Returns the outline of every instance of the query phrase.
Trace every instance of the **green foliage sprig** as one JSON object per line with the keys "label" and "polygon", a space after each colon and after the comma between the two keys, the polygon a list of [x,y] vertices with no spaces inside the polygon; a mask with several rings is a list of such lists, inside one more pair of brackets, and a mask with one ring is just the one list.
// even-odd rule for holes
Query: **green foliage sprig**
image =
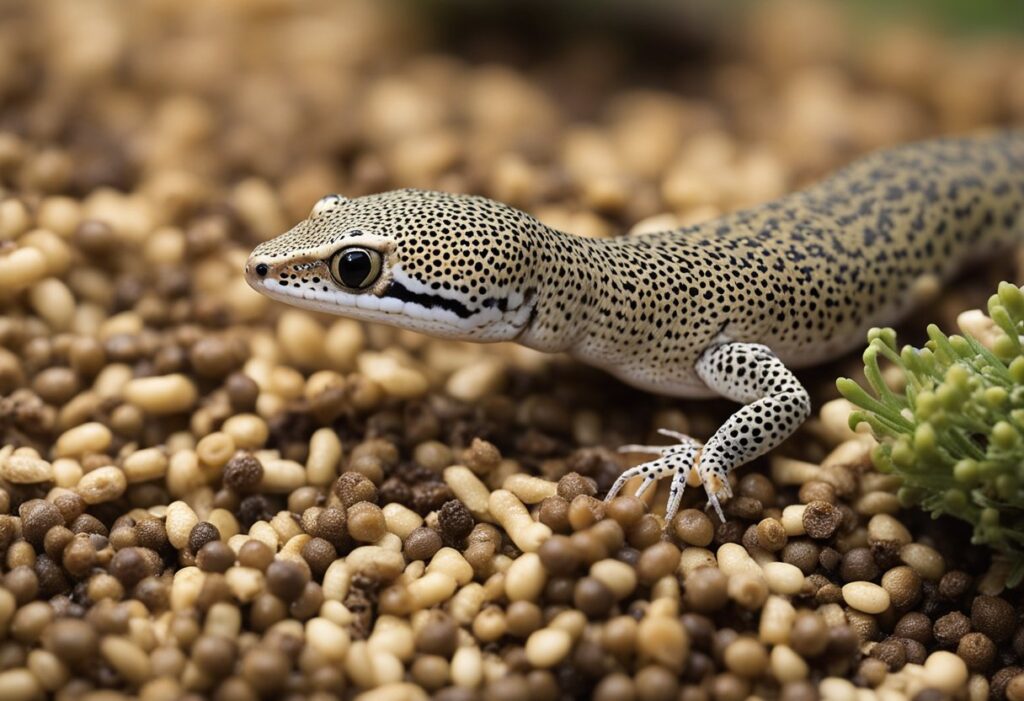
{"label": "green foliage sprig", "polygon": [[[1008,584],[1015,585],[1024,578],[1024,350],[1021,337],[1024,332],[1024,291],[1012,284],[1003,282],[988,303],[988,314],[995,325],[993,341],[986,346],[967,332],[949,337],[932,324],[927,329],[929,339],[924,348],[898,347],[893,329],[871,329],[863,359],[870,392],[848,377],[836,381],[841,394],[861,409],[850,414],[851,428],[867,422],[880,442],[872,457],[877,470],[897,475],[903,480],[899,495],[905,505],[918,505],[936,517],[945,513],[973,524],[973,542],[990,546],[1010,559],[1011,569]],[[879,362],[884,358],[902,372],[906,390],[895,393],[884,380]]]}

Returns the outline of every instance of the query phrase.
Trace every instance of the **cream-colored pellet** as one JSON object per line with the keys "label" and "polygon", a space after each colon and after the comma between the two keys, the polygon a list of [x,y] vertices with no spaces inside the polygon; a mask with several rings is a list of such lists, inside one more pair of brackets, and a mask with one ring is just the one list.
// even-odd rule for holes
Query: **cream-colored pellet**
{"label": "cream-colored pellet", "polygon": [[929,655],[924,664],[924,668],[926,673],[929,686],[950,694],[958,693],[968,681],[968,670],[964,661],[957,655],[948,651],[935,651]]}
{"label": "cream-colored pellet", "polygon": [[254,568],[239,566],[231,566],[224,574],[225,580],[233,595],[241,603],[248,603],[252,601],[261,593],[265,592],[265,575],[259,570]]}
{"label": "cream-colored pellet", "polygon": [[100,650],[104,658],[116,671],[125,680],[132,684],[140,685],[151,677],[151,669],[149,657],[144,651],[128,639],[118,636],[105,636],[100,644]]}
{"label": "cream-colored pellet", "polygon": [[502,487],[516,495],[524,504],[537,504],[549,497],[554,496],[557,492],[557,483],[524,473],[517,472],[504,480]]}
{"label": "cream-colored pellet", "polygon": [[645,616],[639,623],[636,637],[638,649],[642,658],[668,668],[677,674],[681,673],[689,655],[690,647],[689,636],[677,617]]}
{"label": "cream-colored pellet", "polygon": [[21,454],[14,454],[0,459],[0,477],[9,482],[16,484],[36,484],[54,480],[54,470],[51,463],[37,456]]}
{"label": "cream-colored pellet", "polygon": [[386,505],[382,509],[388,531],[396,535],[403,540],[414,530],[423,524],[423,519],[415,512],[400,504],[395,502],[391,502]]}
{"label": "cream-colored pellet", "polygon": [[28,668],[14,668],[0,672],[0,690],[2,690],[5,701],[33,701],[41,697],[43,693],[43,689],[37,678]]}
{"label": "cream-colored pellet", "polygon": [[453,685],[462,688],[475,689],[480,685],[483,679],[483,671],[482,656],[479,648],[475,646],[466,646],[456,650],[452,658],[450,668],[450,675]]}
{"label": "cream-colored pellet", "polygon": [[784,684],[790,682],[800,681],[807,678],[810,668],[804,659],[788,646],[783,644],[777,644],[772,649],[770,655],[770,665],[771,673],[779,683]]}
{"label": "cream-colored pellet", "polygon": [[58,437],[54,446],[54,457],[79,457],[88,453],[104,453],[109,446],[113,437],[109,428],[98,422],[89,422],[67,430]]}
{"label": "cream-colored pellet", "polygon": [[787,535],[791,537],[805,535],[805,529],[803,523],[803,516],[807,506],[803,504],[795,504],[786,507],[782,513],[781,522]]}
{"label": "cream-colored pellet", "polygon": [[198,523],[199,519],[194,510],[184,501],[178,500],[168,505],[165,521],[165,526],[169,543],[178,550],[186,547],[193,527]]}
{"label": "cream-colored pellet", "polygon": [[50,327],[54,331],[67,331],[70,327],[75,311],[75,300],[74,296],[67,286],[60,280],[56,278],[47,278],[33,285],[28,292],[29,302],[34,310]]}
{"label": "cream-colored pellet", "polygon": [[340,602],[346,598],[349,591],[353,571],[349,564],[345,560],[339,559],[331,563],[324,575],[322,585],[323,596],[329,601],[332,600]]}
{"label": "cream-colored pellet", "polygon": [[506,381],[506,365],[496,358],[483,358],[458,369],[450,375],[445,386],[446,392],[451,396],[468,403],[476,402],[483,398],[500,392]]}
{"label": "cream-colored pellet", "polygon": [[454,594],[457,585],[454,578],[441,572],[431,572],[410,583],[407,587],[413,609],[419,609],[428,608],[446,601]]}
{"label": "cream-colored pellet", "polygon": [[228,418],[220,429],[230,435],[239,449],[254,450],[263,447],[269,436],[269,429],[264,419],[254,414],[238,414]]}
{"label": "cream-colored pellet", "polygon": [[859,498],[854,505],[856,512],[864,515],[893,514],[897,512],[902,508],[898,498],[895,493],[890,493],[878,491],[874,491],[866,494]]}
{"label": "cream-colored pellet", "polygon": [[147,448],[133,452],[124,459],[123,470],[128,483],[132,484],[161,478],[166,475],[169,462],[163,451],[157,448]]}
{"label": "cream-colored pellet", "polygon": [[[412,683],[395,680],[386,682],[378,680],[377,686],[361,693],[354,697],[354,701],[428,701],[429,697],[426,691],[419,686]],[[377,672],[376,677],[381,677],[380,669],[383,665],[382,661],[374,660],[373,663]],[[401,677],[397,670],[392,670],[391,676]]]}
{"label": "cream-colored pellet", "polygon": [[702,567],[717,567],[717,561],[714,553],[707,549],[694,546],[683,548],[678,569],[679,574],[684,578],[693,571]]}
{"label": "cream-colored pellet", "polygon": [[461,586],[468,584],[473,578],[474,573],[472,567],[458,550],[450,547],[444,547],[437,551],[426,568],[427,573],[438,571],[449,575]]}
{"label": "cream-colored pellet", "polygon": [[230,435],[220,431],[216,431],[206,435],[198,441],[195,449],[197,456],[204,467],[209,469],[218,470],[223,467],[233,455],[236,449],[233,439]]}
{"label": "cream-colored pellet", "polygon": [[491,493],[488,503],[488,508],[491,514],[503,527],[514,543],[524,552],[535,552],[545,540],[551,536],[551,530],[546,525],[533,521],[523,503],[513,494],[506,490],[500,489]]}
{"label": "cream-colored pellet", "polygon": [[113,363],[104,367],[97,376],[93,383],[93,391],[100,397],[104,399],[120,399],[124,388],[134,375],[130,366],[118,363]]}
{"label": "cream-colored pellet", "polygon": [[784,644],[788,643],[791,629],[796,616],[796,610],[788,600],[780,596],[772,595],[766,601],[762,609],[759,626],[759,638],[762,643],[771,644]]}
{"label": "cream-colored pellet", "polygon": [[221,540],[228,540],[239,533],[240,527],[237,519],[233,513],[223,508],[215,508],[210,511],[204,519],[216,527],[221,536]]}
{"label": "cream-colored pellet", "polygon": [[890,606],[890,597],[888,592],[880,586],[867,581],[855,581],[842,586],[842,595],[845,602],[854,609],[869,614],[878,614],[884,612]]}
{"label": "cream-colored pellet", "polygon": [[350,371],[354,365],[357,357],[365,345],[365,336],[362,325],[357,321],[346,319],[340,319],[331,324],[327,331],[325,342],[325,353],[332,367],[340,371]]}
{"label": "cream-colored pellet", "polygon": [[801,485],[807,482],[818,479],[821,471],[819,465],[781,456],[773,456],[770,461],[772,479],[776,483],[782,485]]}
{"label": "cream-colored pellet", "polygon": [[180,569],[174,573],[171,589],[170,600],[172,610],[181,611],[192,607],[196,602],[205,580],[205,575],[198,567],[190,566]]}
{"label": "cream-colored pellet", "polygon": [[11,293],[21,290],[43,279],[48,271],[47,260],[43,253],[34,247],[21,247],[5,255],[0,254],[0,292]]}
{"label": "cream-colored pellet", "polygon": [[592,564],[589,572],[590,576],[598,580],[610,589],[617,599],[623,599],[635,590],[637,582],[636,571],[634,567],[615,559],[603,559]]}
{"label": "cream-colored pellet", "polygon": [[276,533],[281,544],[285,544],[292,538],[303,533],[301,525],[295,521],[290,512],[286,511],[280,511],[270,520],[270,525]]}
{"label": "cream-colored pellet", "polygon": [[805,577],[802,571],[794,565],[783,562],[769,562],[762,565],[765,578],[770,589],[774,594],[793,595],[798,594],[803,588],[805,581]]}
{"label": "cream-colored pellet", "polygon": [[319,368],[325,363],[325,330],[313,317],[306,313],[296,310],[287,310],[279,317],[276,329],[276,338],[287,359],[295,365],[305,368]]}
{"label": "cream-colored pellet", "polygon": [[568,654],[572,647],[572,640],[569,634],[561,629],[543,628],[530,634],[525,645],[525,654],[527,659],[534,668],[547,669],[553,667],[562,661]]}
{"label": "cream-colored pellet", "polygon": [[173,452],[170,458],[167,470],[166,479],[168,490],[172,496],[183,497],[191,493],[206,484],[206,478],[199,466],[198,457],[194,450],[187,449]]}
{"label": "cream-colored pellet", "polygon": [[331,483],[338,476],[338,468],[342,455],[342,444],[334,430],[324,427],[314,432],[310,439],[309,452],[306,463],[307,483],[313,486],[325,486]]}
{"label": "cream-colored pellet", "polygon": [[280,459],[263,461],[263,473],[262,478],[257,487],[257,491],[281,494],[287,494],[305,485],[306,481],[306,472],[304,466],[292,460]]}
{"label": "cream-colored pellet", "polygon": [[818,689],[821,701],[858,701],[857,688],[849,681],[845,679],[837,677],[829,677],[822,680],[819,684]]}
{"label": "cream-colored pellet", "polygon": [[241,630],[242,616],[240,608],[234,604],[222,601],[216,603],[211,606],[205,618],[203,630],[207,635],[219,635],[231,639],[236,638]]}
{"label": "cream-colored pellet", "polygon": [[719,568],[726,576],[741,573],[750,574],[759,577],[763,577],[762,569],[750,556],[742,545],[735,543],[725,543],[719,547],[716,556]]}
{"label": "cream-colored pellet", "polygon": [[122,392],[124,399],[149,414],[159,416],[185,412],[193,407],[198,399],[198,391],[194,383],[185,375],[176,373],[167,375],[132,379],[124,386]]}
{"label": "cream-colored pellet", "polygon": [[250,527],[248,534],[250,538],[258,540],[268,546],[275,552],[277,552],[282,542],[277,531],[267,521],[258,521]]}
{"label": "cream-colored pellet", "polygon": [[489,509],[490,491],[484,484],[469,468],[459,465],[447,467],[443,472],[443,477],[445,482],[455,495],[470,511],[477,520],[491,520]]}
{"label": "cream-colored pellet", "polygon": [[77,486],[76,490],[85,502],[90,505],[104,503],[115,500],[123,494],[127,486],[127,482],[124,474],[121,469],[113,466],[104,466],[96,469],[83,475]]}
{"label": "cream-colored pellet", "polygon": [[513,561],[506,574],[505,581],[506,594],[510,601],[537,601],[547,581],[547,574],[542,564],[539,556],[535,553],[524,553]]}
{"label": "cream-colored pellet", "polygon": [[476,582],[470,582],[459,589],[448,604],[448,611],[461,626],[468,626],[481,609],[486,598],[483,586]]}
{"label": "cream-colored pellet", "polygon": [[346,558],[346,562],[351,570],[384,581],[391,581],[401,574],[405,566],[405,561],[401,553],[375,545],[357,547]]}
{"label": "cream-colored pellet", "polygon": [[931,581],[938,581],[945,572],[946,568],[944,558],[934,548],[918,543],[909,543],[900,548],[900,557],[903,562],[915,570],[923,579]]}
{"label": "cream-colored pellet", "polygon": [[821,462],[821,467],[844,467],[854,465],[866,465],[870,463],[870,457],[875,441],[867,436],[858,436],[842,443],[832,450]]}
{"label": "cream-colored pellet", "polygon": [[880,514],[872,517],[867,523],[867,539],[871,542],[881,542],[892,541],[904,545],[913,540],[909,530],[894,517],[887,514]]}
{"label": "cream-colored pellet", "polygon": [[[20,199],[6,198],[0,202],[0,241],[12,241],[27,231],[32,224],[32,219],[25,204]],[[9,192],[5,190],[5,195]]]}
{"label": "cream-colored pellet", "polygon": [[349,634],[344,628],[325,618],[316,617],[307,621],[305,625],[305,639],[308,645],[317,651],[326,659],[333,663],[341,663],[347,654],[350,642]]}
{"label": "cream-colored pellet", "polygon": [[419,370],[405,365],[393,356],[386,353],[366,351],[357,357],[359,372],[366,377],[381,386],[388,395],[400,399],[413,399],[421,396],[430,388],[426,377]]}

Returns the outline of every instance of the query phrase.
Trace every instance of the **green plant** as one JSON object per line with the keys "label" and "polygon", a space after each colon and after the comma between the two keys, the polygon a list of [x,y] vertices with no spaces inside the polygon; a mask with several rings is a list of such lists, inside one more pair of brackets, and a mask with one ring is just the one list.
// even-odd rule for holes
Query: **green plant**
{"label": "green plant", "polygon": [[[863,356],[865,374],[871,393],[848,377],[837,380],[838,391],[859,408],[850,417],[851,428],[867,422],[880,442],[872,457],[877,470],[898,475],[903,482],[898,494],[905,505],[918,505],[936,517],[945,513],[973,524],[973,542],[992,546],[1011,562],[1008,584],[1015,585],[1024,577],[1024,349],[1020,340],[1024,330],[1024,291],[1012,284],[1002,283],[987,304],[992,327],[985,332],[985,345],[970,333],[948,336],[932,324],[927,330],[929,339],[924,348],[898,347],[893,329],[872,329],[868,334],[869,345]],[[884,380],[879,362],[884,358],[901,371],[905,390],[894,392]]]}

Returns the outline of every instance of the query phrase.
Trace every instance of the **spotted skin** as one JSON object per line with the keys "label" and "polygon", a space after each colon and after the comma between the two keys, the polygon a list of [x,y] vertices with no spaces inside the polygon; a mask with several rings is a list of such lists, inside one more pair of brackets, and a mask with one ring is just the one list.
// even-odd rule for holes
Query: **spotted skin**
{"label": "spotted skin", "polygon": [[[513,341],[544,351],[565,351],[640,388],[673,396],[692,397],[723,396],[745,404],[704,445],[681,443],[636,475],[675,474],[669,506],[673,513],[693,462],[715,506],[715,495],[728,496],[728,472],[779,444],[810,414],[807,393],[789,370],[831,359],[861,343],[869,327],[894,323],[911,311],[922,290],[939,287],[969,261],[1004,250],[1019,239],[1024,190],[1024,132],[1000,132],[970,137],[933,140],[871,154],[812,187],[777,200],[682,229],[605,240],[589,239],[553,230],[523,212],[485,198],[405,189],[349,200],[335,195],[320,201],[311,216],[286,233],[257,247],[247,265],[247,280],[259,291],[290,304],[472,342]],[[364,290],[343,287],[332,276],[331,257],[354,246],[371,252],[381,271]]]}

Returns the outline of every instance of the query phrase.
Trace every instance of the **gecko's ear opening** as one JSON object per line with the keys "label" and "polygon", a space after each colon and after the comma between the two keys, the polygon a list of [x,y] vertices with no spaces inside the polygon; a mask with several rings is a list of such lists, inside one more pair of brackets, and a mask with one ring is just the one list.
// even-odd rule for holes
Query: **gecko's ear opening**
{"label": "gecko's ear opening", "polygon": [[315,218],[340,207],[349,200],[340,194],[330,194],[323,197],[315,203],[310,213],[309,218]]}

